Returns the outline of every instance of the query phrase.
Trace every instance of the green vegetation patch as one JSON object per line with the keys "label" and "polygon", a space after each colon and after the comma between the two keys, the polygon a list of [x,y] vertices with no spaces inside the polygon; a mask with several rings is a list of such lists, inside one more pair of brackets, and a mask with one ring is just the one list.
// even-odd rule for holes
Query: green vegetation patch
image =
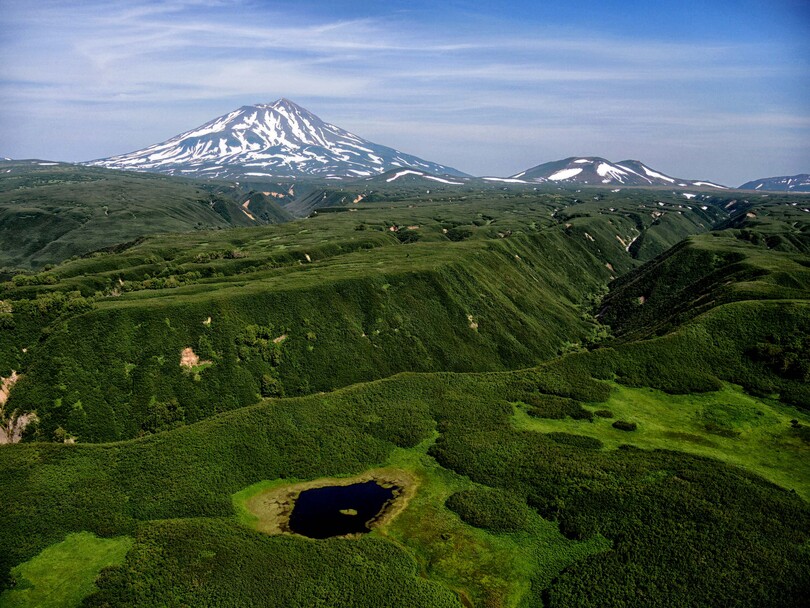
{"label": "green vegetation patch", "polygon": [[134,542],[129,536],[109,539],[97,537],[89,532],[69,533],[64,541],[50,546],[28,561],[11,570],[16,586],[0,595],[0,607],[5,608],[67,608],[77,606],[97,589],[95,582],[102,569],[121,564]]}
{"label": "green vegetation patch", "polygon": [[[177,424],[190,424],[220,412],[256,403],[259,398],[310,394],[407,371],[490,371],[523,368],[565,352],[604,342],[611,335],[590,310],[611,279],[634,268],[647,254],[628,252],[617,236],[626,242],[639,232],[655,230],[659,246],[670,246],[728,216],[719,204],[703,210],[686,205],[670,192],[655,193],[668,203],[666,215],[653,217],[648,192],[600,192],[600,202],[584,202],[569,192],[538,192],[530,188],[468,190],[425,195],[424,191],[376,190],[375,199],[389,204],[350,204],[357,196],[343,191],[352,213],[320,213],[307,219],[277,225],[152,236],[67,261],[37,274],[18,274],[0,285],[0,299],[5,303],[0,324],[13,330],[0,332],[0,375],[15,370],[26,375],[13,398],[23,409],[36,407],[40,423],[29,432],[39,440],[54,441],[60,428],[81,443],[113,441],[141,436]],[[104,189],[117,187],[115,201],[130,187],[139,196],[165,191],[227,224],[244,211],[218,216],[208,203],[211,197],[242,199],[231,186],[81,168],[39,168],[35,171],[62,174],[49,188],[61,190],[71,170],[97,182],[91,191],[113,210]],[[174,362],[178,351],[189,347],[214,366],[185,373]],[[151,423],[153,399],[160,404],[177,400],[176,415],[164,426]],[[27,176],[8,173],[6,194],[16,200]],[[87,245],[88,229],[107,216],[102,213],[78,230]],[[19,230],[8,230],[9,248],[22,247]],[[43,246],[64,242],[42,228]],[[460,240],[453,240],[464,226],[471,230]],[[131,207],[139,219],[154,216]],[[143,196],[144,206],[163,199]],[[83,410],[74,412],[73,404],[80,398]]]}
{"label": "green vegetation patch", "polygon": [[[782,204],[758,208],[760,227],[724,210],[727,199],[688,204],[680,195],[662,192],[654,205],[647,191],[598,194],[604,201],[583,203],[571,192],[538,193],[497,189],[460,203],[452,195],[375,193],[352,213],[330,213],[280,226],[155,237],[0,284],[0,376],[22,374],[6,402],[9,408],[36,409],[41,421],[21,444],[0,448],[0,588],[9,587],[11,573],[74,530],[136,538],[122,565],[103,570],[86,605],[302,606],[628,606],[798,606],[810,587],[808,413],[785,404],[810,406],[805,338],[810,332],[807,214]],[[311,540],[259,533],[245,503],[280,484],[362,474],[382,467],[409,472],[418,490],[394,519],[359,539]],[[708,231],[727,218],[725,230],[693,238],[633,272],[633,268],[689,235]],[[630,433],[612,427],[613,420],[637,423]],[[178,365],[178,354],[189,349],[189,370]],[[34,580],[23,575],[15,593]],[[611,296],[597,302],[611,280]],[[74,435],[80,445],[59,444]]]}
{"label": "green vegetation patch", "polygon": [[[527,505],[526,498],[518,492],[472,483],[469,478],[440,466],[428,453],[437,438],[432,436],[413,449],[395,449],[387,461],[388,466],[410,471],[418,480],[418,490],[401,513],[379,533],[406,548],[416,560],[423,575],[456,591],[466,606],[495,606],[514,607],[539,604],[541,591],[568,566],[579,560],[609,550],[610,542],[599,534],[583,542],[565,538],[555,522],[544,519]],[[507,513],[497,513],[499,508]]]}
{"label": "green vegetation patch", "polygon": [[566,432],[589,436],[602,441],[606,447],[615,448],[628,443],[642,448],[675,450],[717,458],[756,473],[788,489],[794,489],[806,499],[810,499],[810,446],[799,437],[791,421],[796,420],[798,425],[810,425],[810,417],[804,412],[770,399],[754,397],[745,393],[738,387],[726,385],[719,391],[701,394],[671,395],[654,389],[632,388],[614,384],[610,397],[600,408],[606,406],[621,420],[632,420],[638,425],[634,433],[623,432],[607,419],[595,418],[592,424],[566,419],[561,421],[537,419],[518,407],[515,420],[518,427],[545,432]]}
{"label": "green vegetation patch", "polygon": [[522,400],[531,406],[528,410],[529,414],[538,418],[561,419],[567,417],[580,420],[582,419],[589,420],[593,419],[594,413],[582,407],[578,401],[572,399],[539,393],[537,394],[529,394]]}
{"label": "green vegetation patch", "polygon": [[447,507],[459,515],[464,522],[476,527],[499,532],[514,532],[525,529],[528,523],[531,512],[524,500],[511,493],[501,490],[483,487],[460,491],[451,495],[446,502]]}
{"label": "green vegetation patch", "polygon": [[584,435],[575,434],[563,432],[553,432],[547,434],[547,437],[558,444],[574,446],[586,449],[590,449],[597,450],[602,448],[603,446],[602,442],[598,439]]}
{"label": "green vegetation patch", "polygon": [[85,606],[183,606],[229,608],[242,608],[246,606],[309,606],[371,608],[383,606],[406,606],[416,608],[459,608],[458,598],[453,592],[420,576],[416,564],[406,551],[389,542],[367,536],[349,541],[342,539],[325,539],[317,542],[292,536],[270,536],[257,533],[231,521],[215,519],[175,519],[151,523],[140,528],[135,545],[122,566],[105,571],[99,583],[100,591],[86,601]]}

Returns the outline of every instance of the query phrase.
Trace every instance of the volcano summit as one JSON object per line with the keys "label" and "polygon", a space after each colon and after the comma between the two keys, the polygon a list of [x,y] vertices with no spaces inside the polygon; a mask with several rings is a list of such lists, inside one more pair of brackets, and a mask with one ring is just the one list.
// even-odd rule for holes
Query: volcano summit
{"label": "volcano summit", "polygon": [[367,140],[326,122],[297,104],[282,98],[271,104],[244,106],[194,129],[144,149],[117,156],[91,161],[86,164],[111,168],[213,178],[316,177],[336,179],[370,177],[397,168],[416,168],[435,174],[465,176],[462,172]]}

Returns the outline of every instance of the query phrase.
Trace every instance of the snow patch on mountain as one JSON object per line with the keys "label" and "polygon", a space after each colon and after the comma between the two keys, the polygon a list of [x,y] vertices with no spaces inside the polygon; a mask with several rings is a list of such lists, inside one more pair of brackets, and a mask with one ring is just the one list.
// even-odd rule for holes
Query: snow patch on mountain
{"label": "snow patch on mountain", "polygon": [[495,182],[510,183],[521,184],[525,184],[530,183],[525,180],[513,178],[484,177],[482,179],[485,181]]}
{"label": "snow patch on mountain", "polygon": [[810,192],[810,174],[799,174],[791,176],[783,176],[763,178],[742,184],[739,188],[744,189],[767,191],[796,192]]}
{"label": "snow patch on mountain", "polygon": [[622,170],[607,163],[603,162],[598,165],[596,170],[598,175],[601,177],[607,177],[608,179],[602,181],[605,183],[610,183],[610,181],[614,179],[622,183],[624,182],[623,176],[627,176],[627,172]]}
{"label": "snow patch on mountain", "polygon": [[388,183],[395,181],[402,177],[409,175],[414,175],[429,180],[450,185],[464,185],[463,182],[449,180],[444,178],[423,173],[423,172],[408,169],[406,170],[400,171],[385,180]]}
{"label": "snow patch on mountain", "polygon": [[722,189],[728,189],[727,187],[709,182],[699,181],[695,181],[697,182],[693,182],[693,185],[698,186],[710,187]]}
{"label": "snow patch on mountain", "polygon": [[392,182],[403,176],[411,174],[414,175],[422,176],[423,174],[417,171],[409,170],[405,170],[395,174],[391,177],[386,179],[386,182]]}
{"label": "snow patch on mountain", "polygon": [[571,168],[558,171],[548,177],[549,180],[557,181],[564,180],[568,179],[577,175],[584,170],[580,168]]}
{"label": "snow patch on mountain", "polygon": [[647,176],[652,177],[657,179],[661,179],[670,183],[674,183],[675,180],[663,174],[657,172],[650,169],[644,165],[641,165],[643,170]]}

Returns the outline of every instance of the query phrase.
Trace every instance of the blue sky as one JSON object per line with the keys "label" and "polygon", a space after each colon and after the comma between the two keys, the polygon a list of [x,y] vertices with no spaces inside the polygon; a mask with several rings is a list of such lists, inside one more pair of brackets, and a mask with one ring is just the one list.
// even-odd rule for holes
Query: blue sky
{"label": "blue sky", "polygon": [[599,155],[613,160],[638,159],[671,175],[737,185],[749,179],[810,171],[810,3],[804,0],[536,2],[327,1],[262,2],[257,0],[105,1],[0,0],[0,155],[80,161],[131,151],[166,139],[243,105],[288,97],[325,119],[371,140],[474,174],[509,175],[540,163],[573,155]]}

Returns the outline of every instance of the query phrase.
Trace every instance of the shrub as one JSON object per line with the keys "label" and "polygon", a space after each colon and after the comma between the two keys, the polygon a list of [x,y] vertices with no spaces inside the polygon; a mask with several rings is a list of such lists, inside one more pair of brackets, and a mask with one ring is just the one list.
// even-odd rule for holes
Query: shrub
{"label": "shrub", "polygon": [[603,444],[599,439],[587,436],[580,435],[562,432],[553,432],[547,434],[547,437],[556,443],[578,447],[586,449],[602,449]]}
{"label": "shrub", "polygon": [[805,443],[810,443],[810,426],[803,425],[796,420],[791,420],[791,433],[800,439]]}
{"label": "shrub", "polygon": [[718,424],[714,422],[709,422],[705,424],[705,428],[707,432],[716,435],[728,438],[736,438],[740,436],[740,432],[725,426]]}
{"label": "shrub", "polygon": [[612,418],[615,416],[614,415],[611,410],[605,409],[600,409],[593,412],[594,415],[601,418]]}
{"label": "shrub", "polygon": [[421,235],[418,231],[409,229],[405,229],[397,231],[395,234],[397,238],[400,242],[404,244],[411,243],[418,241],[421,237]]}
{"label": "shrub", "polygon": [[275,397],[282,397],[284,394],[284,390],[283,385],[279,379],[269,374],[263,374],[261,382],[261,395],[266,398]]}
{"label": "shrub", "polygon": [[635,431],[637,428],[637,424],[634,422],[630,422],[622,420],[616,420],[612,425],[612,427],[620,430],[627,431]]}
{"label": "shrub", "polygon": [[557,419],[562,419],[567,416],[579,420],[593,420],[593,414],[588,410],[584,409],[578,401],[568,398],[544,394],[529,394],[523,400],[532,407],[527,411],[532,416],[540,418]]}
{"label": "shrub", "polygon": [[472,227],[468,226],[458,226],[448,230],[446,234],[447,238],[452,241],[457,242],[465,240],[471,237],[473,233]]}
{"label": "shrub", "polygon": [[482,487],[455,493],[447,499],[446,506],[457,514],[466,523],[473,526],[498,532],[512,532],[525,528],[529,512],[528,507],[524,501],[513,493],[503,490]]}

